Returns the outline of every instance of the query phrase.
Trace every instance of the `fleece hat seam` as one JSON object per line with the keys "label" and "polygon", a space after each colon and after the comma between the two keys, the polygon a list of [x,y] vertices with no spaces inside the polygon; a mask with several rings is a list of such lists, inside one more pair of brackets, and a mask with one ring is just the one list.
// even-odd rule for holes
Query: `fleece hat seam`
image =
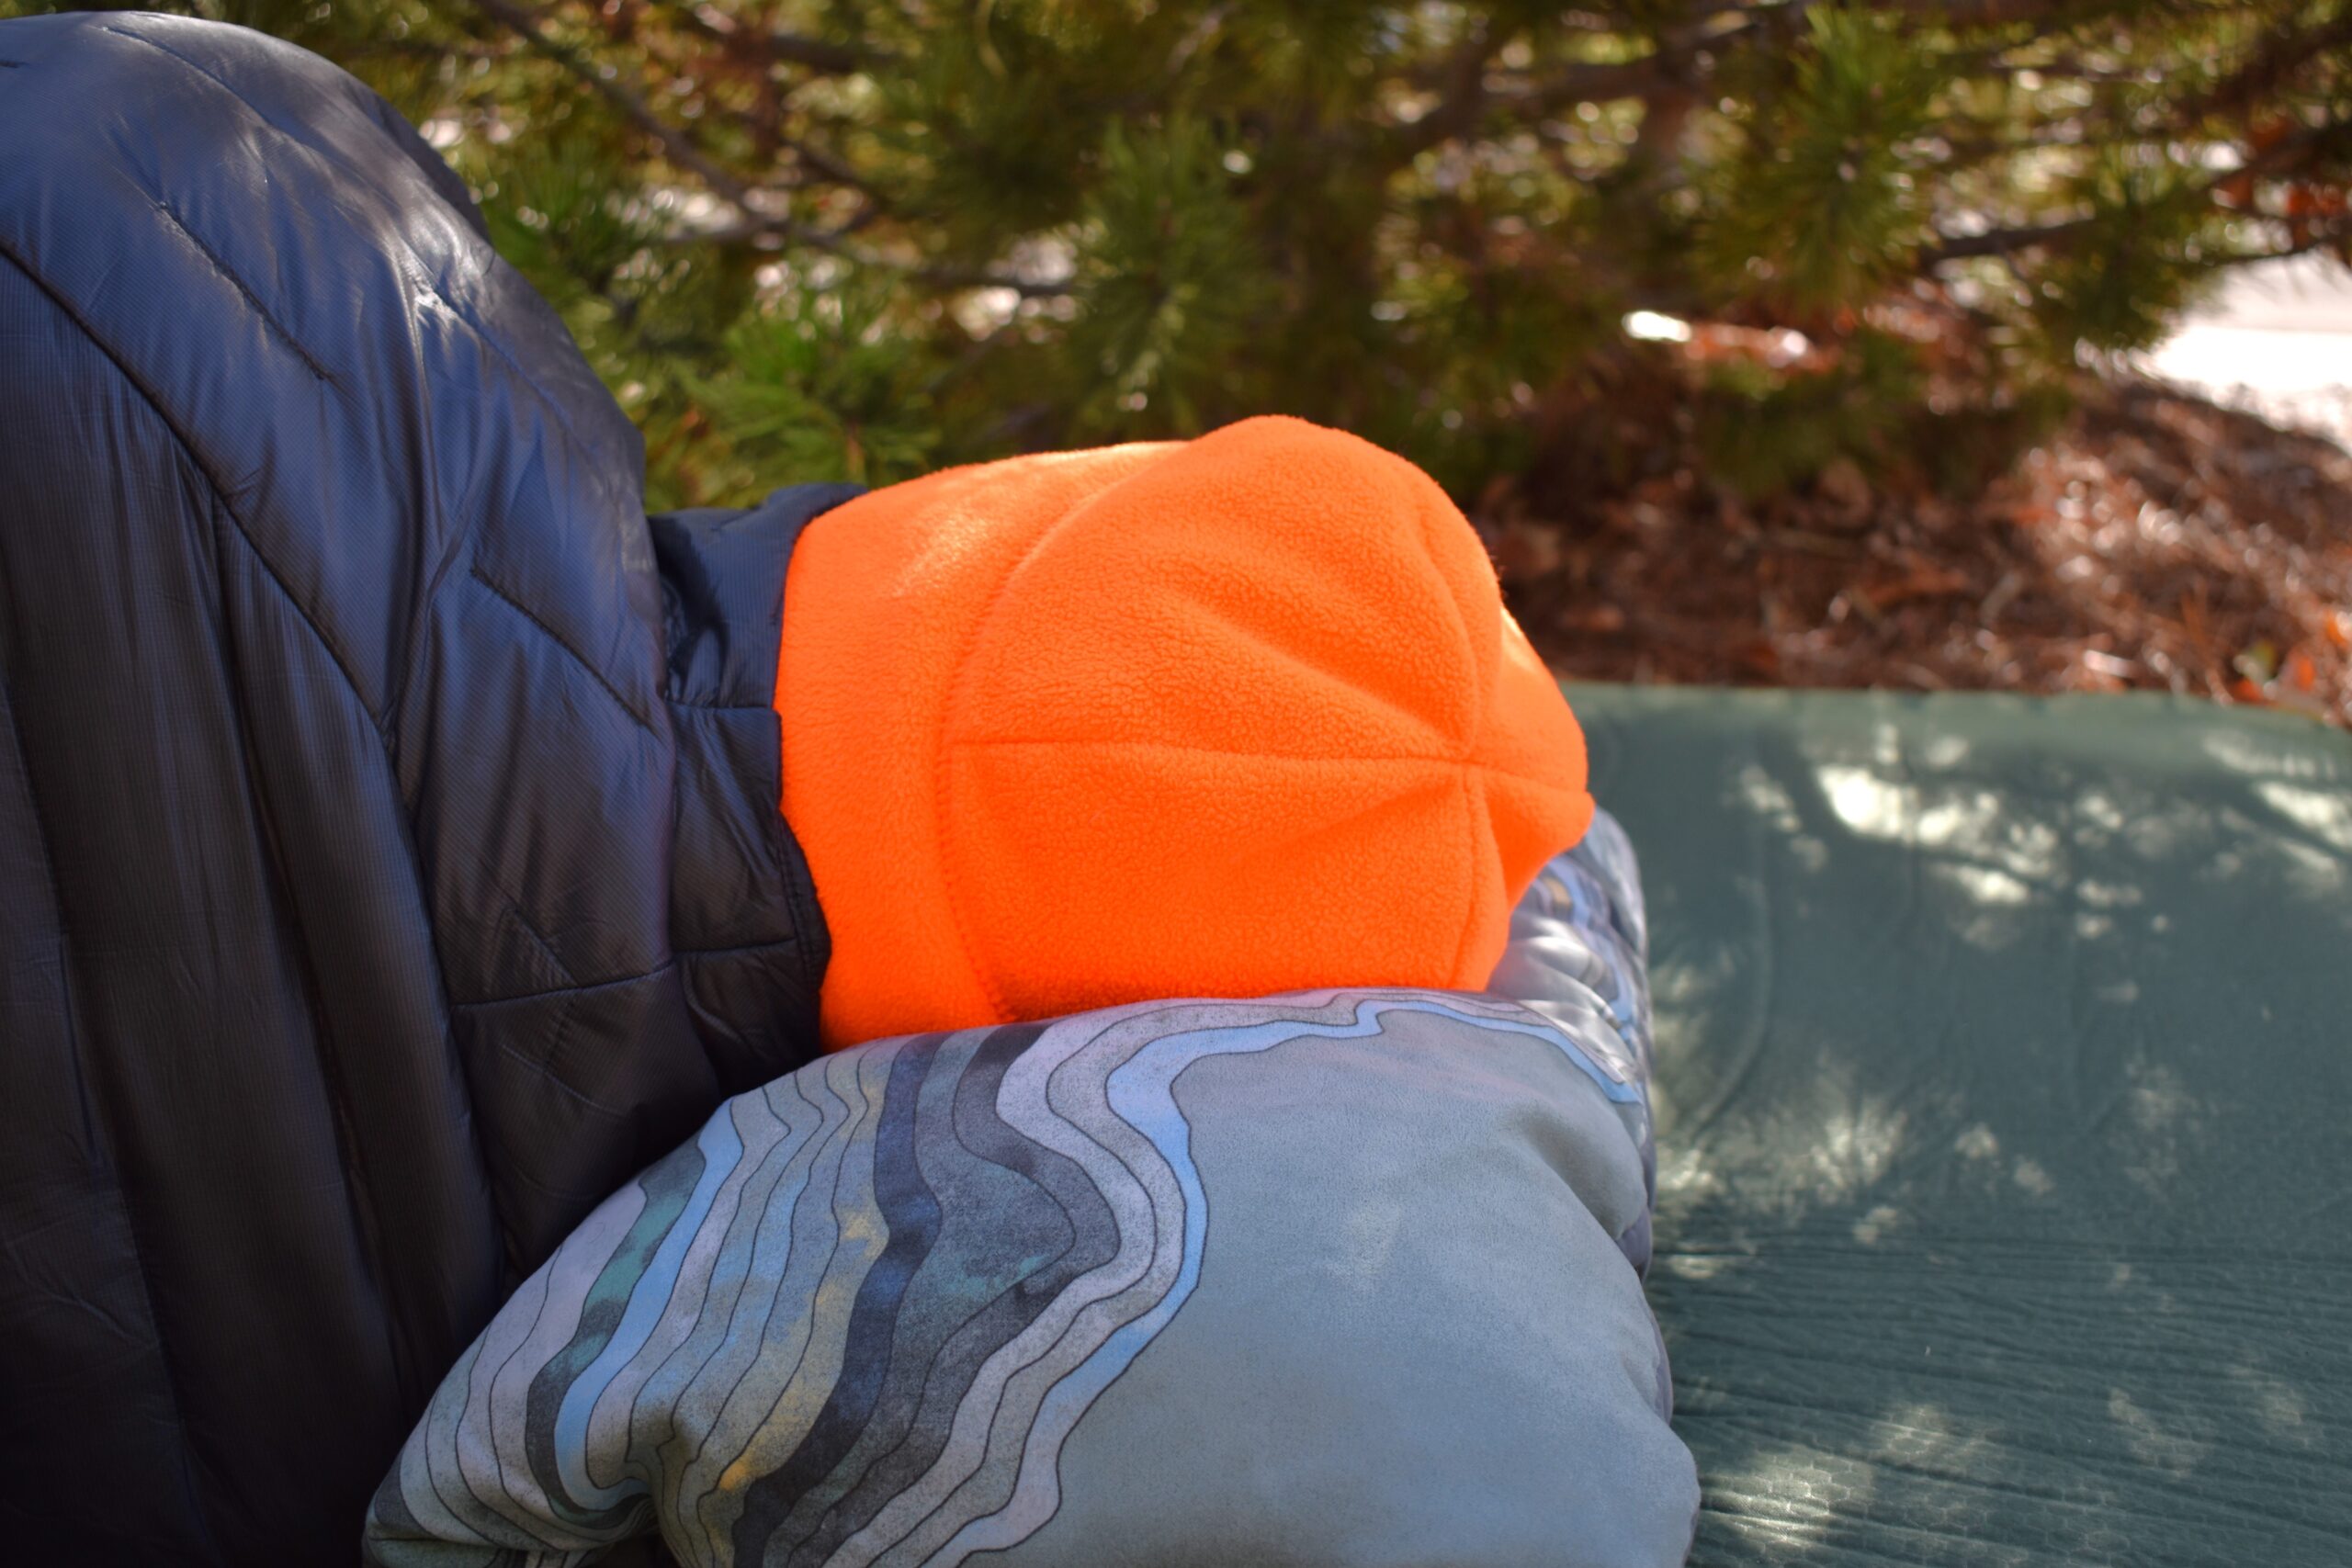
{"label": "fleece hat seam", "polygon": [[1473,782],[1487,775],[1508,777],[1533,788],[1547,788],[1546,783],[1487,765],[1478,758],[1504,675],[1498,649],[1492,662],[1482,662],[1465,613],[1451,589],[1436,535],[1436,522],[1424,491],[1415,499],[1417,535],[1432,577],[1450,587],[1442,596],[1459,632],[1464,657],[1472,674],[1476,698],[1456,764],[1464,810],[1466,863],[1472,871],[1465,885],[1461,931],[1449,969],[1457,986],[1471,987],[1484,984],[1486,976],[1465,976],[1469,952],[1480,934],[1478,919],[1490,869],[1481,852],[1480,826],[1483,819],[1488,840],[1494,838],[1491,808],[1484,791]]}
{"label": "fleece hat seam", "polygon": [[[1001,1023],[1014,1017],[970,932],[959,860],[947,850],[947,825],[954,787],[950,762],[956,752],[986,747],[1023,745],[1066,745],[1080,750],[1127,748],[1283,761],[1329,762],[1358,767],[1368,761],[1422,761],[1453,768],[1463,811],[1466,862],[1472,872],[1464,886],[1461,934],[1448,970],[1461,985],[1470,947],[1479,935],[1477,917],[1487,873],[1479,857],[1479,818],[1487,810],[1476,780],[1488,773],[1556,794],[1572,794],[1546,782],[1488,765],[1478,758],[1501,671],[1481,660],[1463,607],[1450,587],[1442,595],[1476,694],[1459,750],[1453,756],[1306,759],[1262,751],[1140,741],[972,739],[949,740],[973,658],[986,640],[1014,584],[1038,556],[1087,512],[1159,463],[1156,462],[1085,498],[1036,535],[995,585],[960,649],[933,743],[933,840],[937,843],[948,913],[964,962],[995,1021]],[[1426,495],[1416,497],[1414,535],[1433,580],[1448,582]],[[1378,461],[1394,456],[1363,442]]]}
{"label": "fleece hat seam", "polygon": [[1466,841],[1465,861],[1472,868],[1472,875],[1465,879],[1464,908],[1455,951],[1449,965],[1449,974],[1459,984],[1473,938],[1476,931],[1484,872],[1479,863],[1478,817],[1481,807],[1475,796],[1481,793],[1472,787],[1472,771],[1466,766],[1457,775]]}
{"label": "fleece hat seam", "polygon": [[985,640],[1014,582],[1045,547],[1105,495],[1116,492],[1125,482],[1125,478],[1103,490],[1084,497],[1043,529],[1022,549],[990,592],[958,651],[933,739],[932,757],[933,820],[931,825],[949,919],[967,967],[997,1024],[1014,1019],[971,937],[965,911],[961,865],[947,845],[948,818],[954,784],[949,761],[961,744],[950,745],[948,736],[960,705],[972,659]]}
{"label": "fleece hat seam", "polygon": [[[948,912],[965,964],[997,1023],[1013,1017],[968,930],[960,862],[946,847],[947,824],[953,792],[951,759],[957,752],[984,746],[1025,744],[994,738],[949,741],[973,657],[985,642],[1014,583],[1043,550],[1105,497],[1116,494],[1134,478],[1160,465],[1154,463],[1083,499],[1035,536],[996,584],[960,648],[933,742],[933,840],[937,843]],[[1448,971],[1461,982],[1470,945],[1476,940],[1486,869],[1479,862],[1478,819],[1484,808],[1475,779],[1490,773],[1541,789],[1545,782],[1488,767],[1477,759],[1500,671],[1481,664],[1464,609],[1450,588],[1440,595],[1453,624],[1476,696],[1458,753],[1449,757],[1299,759],[1262,751],[1136,742],[1062,741],[1083,750],[1119,746],[1277,761],[1327,761],[1359,766],[1367,761],[1424,761],[1453,768],[1463,808],[1465,851],[1472,875],[1466,880],[1462,931]],[[1433,580],[1447,582],[1430,509],[1423,495],[1414,502],[1415,535]],[[1382,460],[1393,456],[1364,443]]]}
{"label": "fleece hat seam", "polygon": [[1532,788],[1574,797],[1586,792],[1474,758],[1416,753],[1317,756],[1155,740],[1069,737],[979,737],[945,742],[948,750],[962,751],[999,748],[1068,749],[1085,750],[1143,750],[1307,765],[1356,766],[1366,763],[1418,763],[1460,771],[1466,784],[1470,772],[1504,779]]}
{"label": "fleece hat seam", "polygon": [[[1424,495],[1416,499],[1415,510],[1419,538],[1432,578],[1448,586],[1442,595],[1460,636],[1463,653],[1476,687],[1476,700],[1457,761],[1473,765],[1494,700],[1494,686],[1500,671],[1491,669],[1482,670],[1467,620],[1452,590],[1432,530],[1432,518]],[[1374,448],[1381,457],[1401,462],[1381,449]]]}
{"label": "fleece hat seam", "polygon": [[[1476,761],[1495,699],[1495,682],[1500,679],[1499,669],[1482,667],[1464,609],[1452,591],[1433,531],[1431,515],[1424,496],[1416,498],[1415,513],[1418,536],[1425,559],[1434,579],[1450,585],[1442,595],[1460,637],[1463,656],[1472,675],[1476,697],[1458,755],[1453,759],[1463,808],[1466,863],[1472,874],[1465,880],[1460,933],[1448,970],[1457,985],[1477,984],[1463,975],[1473,942],[1479,935],[1478,923],[1486,871],[1480,853],[1479,818],[1486,810],[1482,790],[1474,786],[1474,779],[1490,771]],[[1522,783],[1540,786],[1540,781],[1521,779]]]}

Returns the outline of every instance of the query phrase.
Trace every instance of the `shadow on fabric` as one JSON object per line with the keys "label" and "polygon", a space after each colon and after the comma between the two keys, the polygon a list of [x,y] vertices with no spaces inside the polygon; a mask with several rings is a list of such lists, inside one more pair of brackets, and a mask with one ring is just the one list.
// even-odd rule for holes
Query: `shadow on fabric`
{"label": "shadow on fabric", "polygon": [[1570,686],[1591,744],[1595,797],[1621,816],[1643,857],[1651,913],[1661,1110],[1657,1257],[1651,1287],[1677,1371],[1678,1428],[1696,1452],[1707,1495],[1693,1563],[2337,1562],[2352,1516],[2339,1482],[2352,1448],[2352,1170],[2345,1134],[2352,1067],[2352,741],[2303,721],[2150,699],[1735,694]]}

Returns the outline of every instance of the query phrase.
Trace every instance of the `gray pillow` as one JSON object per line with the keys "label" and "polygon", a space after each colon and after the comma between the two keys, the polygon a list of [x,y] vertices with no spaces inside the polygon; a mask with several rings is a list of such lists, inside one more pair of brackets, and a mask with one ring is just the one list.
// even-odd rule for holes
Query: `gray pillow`
{"label": "gray pillow", "polygon": [[520,1291],[450,1372],[372,1506],[366,1551],[386,1568],[587,1562],[611,1543],[655,1529],[683,1564],[956,1563],[983,1551],[1009,1568],[1272,1564],[1655,1564],[1683,1561],[1698,1501],[1691,1460],[1670,1428],[1665,1355],[1641,1291],[1651,1177],[1639,899],[1622,835],[1606,820],[1523,900],[1495,995],[1361,990],[1128,1005],[1054,1021],[884,1041],[832,1056],[724,1105],[697,1137],[616,1193]]}

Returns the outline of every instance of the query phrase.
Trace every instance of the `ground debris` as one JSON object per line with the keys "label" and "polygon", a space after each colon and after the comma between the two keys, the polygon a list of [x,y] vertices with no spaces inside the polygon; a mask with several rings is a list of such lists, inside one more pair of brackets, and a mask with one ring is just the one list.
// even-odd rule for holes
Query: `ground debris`
{"label": "ground debris", "polygon": [[2095,387],[2059,429],[1970,503],[1862,481],[1855,472],[1759,502],[1732,499],[1684,470],[1576,507],[1507,489],[1489,493],[1477,520],[1493,543],[1512,604],[1531,638],[1561,672],[1594,679],[1783,686],[2052,692],[2164,689],[2228,703],[2278,705],[2352,728],[2352,455],[2328,439],[2280,428],[2162,385],[2129,379]]}

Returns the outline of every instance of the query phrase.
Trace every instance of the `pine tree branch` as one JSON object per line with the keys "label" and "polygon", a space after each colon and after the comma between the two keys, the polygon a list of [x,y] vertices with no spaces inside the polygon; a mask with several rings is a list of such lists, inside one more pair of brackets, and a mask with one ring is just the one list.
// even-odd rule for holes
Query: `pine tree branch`
{"label": "pine tree branch", "polygon": [[[1992,156],[2053,146],[2114,147],[2152,144],[2195,136],[2200,124],[2218,117],[2242,116],[2286,87],[2294,76],[2315,61],[2352,45],[2352,11],[2331,22],[2279,36],[2225,77],[2199,94],[2163,107],[2161,114],[2127,119],[2111,101],[2098,104],[2086,130],[2075,140],[2029,138],[2001,146],[1971,144],[1967,160],[1956,158],[1947,168]],[[1971,64],[1963,54],[1952,62],[1959,72],[1988,71],[2009,75],[2030,71],[2045,78],[2082,81],[2097,87],[2131,85],[2139,79],[2135,71],[2095,69],[2068,55],[2040,62],[2009,59],[2011,45],[1989,51],[1982,61]],[[2024,47],[2048,40],[2046,36],[2037,36]]]}
{"label": "pine tree branch", "polygon": [[2186,127],[2217,115],[2237,115],[2284,87],[2302,69],[2327,53],[2352,45],[2352,13],[2346,13],[2330,23],[2278,37],[2233,72],[2203,93],[2174,107],[2173,123]]}
{"label": "pine tree branch", "polygon": [[2051,224],[1995,229],[1979,234],[1940,237],[1938,243],[1918,252],[1915,262],[1920,272],[1930,272],[1954,261],[1992,256],[2006,256],[2017,251],[2069,243],[2101,226],[2099,219],[2087,216]]}
{"label": "pine tree branch", "polygon": [[[685,232],[670,237],[670,243],[738,243],[763,236],[840,253],[843,234],[871,220],[872,211],[863,211],[838,235],[769,210],[757,198],[771,188],[748,181],[705,154],[687,133],[656,115],[643,98],[582,52],[548,34],[537,16],[509,0],[469,0],[473,6],[599,95],[634,126],[658,142],[669,161],[694,175],[742,215],[738,222],[715,230]],[[832,182],[866,192],[866,185],[847,165],[800,143],[786,141],[797,158]]]}
{"label": "pine tree branch", "polygon": [[878,203],[880,199],[869,183],[842,159],[790,135],[779,138],[781,146],[792,152],[796,160],[828,183],[865,193],[870,200]]}
{"label": "pine tree branch", "polygon": [[1069,279],[1037,280],[985,270],[899,261],[854,244],[848,237],[872,221],[876,214],[868,208],[832,230],[813,227],[783,216],[747,211],[733,222],[705,229],[685,229],[663,237],[662,243],[674,246],[744,244],[765,239],[826,252],[858,266],[897,273],[912,281],[947,291],[986,288],[1005,288],[1025,299],[1061,298],[1072,292]]}
{"label": "pine tree branch", "polygon": [[785,216],[746,211],[731,221],[703,228],[684,227],[661,236],[658,243],[670,246],[747,244],[765,238],[787,244],[800,245],[839,254],[842,240],[842,234],[801,223]]}
{"label": "pine tree branch", "polygon": [[1664,49],[1632,61],[1572,62],[1534,80],[1498,88],[1487,73],[1486,65],[1507,39],[1481,51],[1476,82],[1465,82],[1464,62],[1458,56],[1445,73],[1454,84],[1438,107],[1391,137],[1386,155],[1396,164],[1406,163],[1428,149],[1472,133],[1484,111],[1494,107],[1524,116],[1544,116],[1573,104],[1636,98],[1649,101],[1689,92],[1671,51]]}
{"label": "pine tree branch", "polygon": [[1383,161],[1396,166],[1409,163],[1422,152],[1469,132],[1488,103],[1485,78],[1490,61],[1509,39],[1509,28],[1500,39],[1492,35],[1483,16],[1473,20],[1467,34],[1448,56],[1439,74],[1439,101],[1430,111],[1390,135]]}
{"label": "pine tree branch", "polygon": [[[1498,107],[1522,115],[1545,115],[1577,103],[1640,99],[1653,106],[1687,106],[1713,75],[1713,53],[1765,28],[1779,17],[1799,14],[1811,0],[1775,0],[1768,4],[1729,6],[1701,4],[1683,15],[1678,26],[1659,29],[1651,53],[1627,61],[1567,62],[1537,77],[1495,73],[1493,61],[1517,34],[1513,28],[1489,39],[1481,26],[1446,62],[1410,73],[1418,85],[1442,92],[1442,103],[1394,140],[1402,164],[1430,147],[1472,132],[1484,110]],[[1674,137],[1687,114],[1669,114]]]}
{"label": "pine tree branch", "polygon": [[1645,96],[1667,88],[1671,83],[1660,54],[1653,54],[1631,61],[1611,62],[1580,62],[1561,68],[1520,92],[1498,96],[1512,107],[1549,112],[1575,104]]}
{"label": "pine tree branch", "polygon": [[1180,76],[1193,59],[1214,41],[1233,8],[1231,3],[1215,5],[1180,39],[1170,51],[1163,74],[1171,81]]}
{"label": "pine tree branch", "polygon": [[754,35],[758,44],[775,59],[829,74],[847,74],[868,71],[892,63],[891,56],[853,48],[787,32],[775,31]]}
{"label": "pine tree branch", "polygon": [[[2287,246],[2267,250],[2237,252],[2224,258],[2221,265],[2233,266],[2255,263],[2290,259],[2321,249],[2341,249],[2352,243],[2352,217],[2321,221],[2303,220],[2303,231],[2300,237],[2291,236]],[[2275,223],[2284,226],[2294,220],[2274,220]]]}
{"label": "pine tree branch", "polygon": [[[1917,266],[1926,273],[1952,261],[1996,255],[2006,256],[2021,250],[2068,245],[2080,240],[2086,233],[2105,226],[2099,215],[2088,215],[2046,225],[1996,229],[1976,236],[1940,236],[1937,243],[1917,253]],[[2210,201],[2223,185],[2246,175],[2275,175],[2290,172],[2308,160],[2339,147],[2352,148],[2352,119],[2329,121],[2286,138],[2234,168],[2210,175],[2194,188]]]}
{"label": "pine tree branch", "polygon": [[2272,176],[2291,174],[2329,154],[2352,152],[2352,118],[2329,120],[2289,135],[2244,161],[2237,168],[2216,175],[2205,183],[2209,190],[2244,175]]}
{"label": "pine tree branch", "polygon": [[[1856,8],[1916,18],[1921,25],[1963,30],[2024,22],[2051,22],[2069,13],[2087,13],[2115,9],[2115,0],[1849,0]],[[1786,23],[1800,20],[1807,11],[1825,0],[1752,0],[1748,4],[1717,5],[1700,0],[1684,13],[1684,20],[1704,24],[1706,18],[1731,17],[1747,18],[1747,26],[1768,22]]]}
{"label": "pine tree branch", "polygon": [[2043,128],[2047,134],[2007,137],[1990,135],[1945,141],[1942,152],[1928,154],[1923,160],[1939,175],[1948,177],[1959,172],[2028,154],[2061,151],[2085,152],[2128,148],[2163,150],[2177,141],[2161,131],[2136,131],[2108,125],[2064,121],[2053,122]]}
{"label": "pine tree branch", "polygon": [[[694,29],[717,41],[730,65],[754,79],[759,100],[746,118],[764,157],[782,150],[794,154],[797,178],[766,182],[762,188],[800,188],[829,183],[863,193],[875,202],[880,200],[868,183],[842,159],[782,130],[785,94],[778,92],[771,71],[758,54],[761,36],[741,28],[724,33],[695,10],[683,13]],[[625,14],[599,13],[615,45],[625,50],[636,49]],[[704,86],[710,68],[704,56],[670,65],[676,77]]]}
{"label": "pine tree branch", "polygon": [[677,15],[691,29],[731,48],[754,51],[773,62],[796,65],[820,75],[843,75],[870,71],[895,63],[895,57],[885,51],[842,44],[786,31],[762,31],[746,26],[706,0],[685,5],[672,0],[659,8]]}
{"label": "pine tree branch", "polygon": [[2046,22],[2067,13],[2094,9],[2086,0],[1864,0],[1869,8],[1914,17],[1925,24],[1963,29],[1998,26],[2024,22]]}
{"label": "pine tree branch", "polygon": [[578,50],[548,34],[537,15],[508,0],[469,0],[475,9],[512,33],[604,98],[631,124],[656,141],[672,162],[703,180],[714,192],[742,210],[754,211],[752,185],[705,154],[687,133],[658,117],[640,96]]}
{"label": "pine tree branch", "polygon": [[337,61],[362,60],[390,57],[436,61],[495,61],[501,52],[492,46],[478,43],[460,43],[420,37],[404,37],[394,39],[376,39],[338,52]]}
{"label": "pine tree branch", "polygon": [[[994,288],[1007,289],[1024,299],[1047,299],[1067,297],[1074,291],[1068,280],[1043,282],[980,270],[921,266],[899,269],[911,278],[936,288],[951,290]],[[889,266],[890,263],[877,262],[871,265]]]}

